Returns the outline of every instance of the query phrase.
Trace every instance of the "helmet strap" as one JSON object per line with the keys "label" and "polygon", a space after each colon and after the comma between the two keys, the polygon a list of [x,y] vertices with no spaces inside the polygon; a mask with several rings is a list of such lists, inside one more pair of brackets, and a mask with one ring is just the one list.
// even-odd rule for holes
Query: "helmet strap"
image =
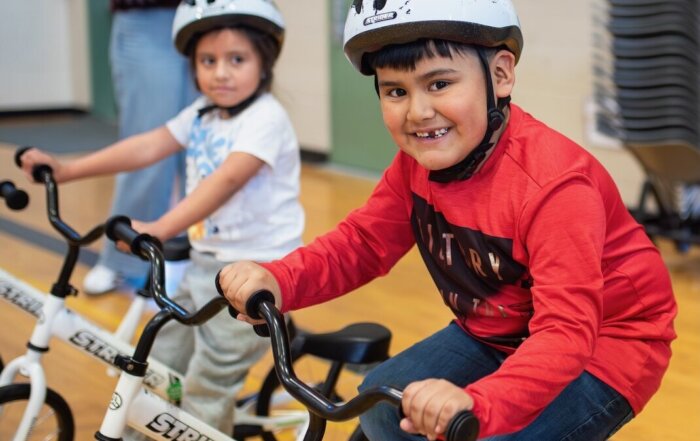
{"label": "helmet strap", "polygon": [[227,107],[223,106],[219,106],[215,104],[208,105],[197,110],[198,118],[204,117],[203,116],[212,111],[217,109],[226,111],[230,119],[231,118],[239,114],[253,103],[257,99],[261,92],[258,90],[249,97],[240,103],[234,106]]}
{"label": "helmet strap", "polygon": [[486,84],[487,106],[487,127],[483,139],[476,148],[472,151],[460,162],[444,169],[431,171],[429,175],[431,181],[442,183],[447,183],[457,180],[465,180],[471,177],[487,156],[488,151],[496,144],[494,136],[502,126],[506,119],[504,110],[510,101],[510,97],[499,99],[497,104],[494,95],[494,89],[487,57],[484,50],[480,45],[475,47],[485,74]]}

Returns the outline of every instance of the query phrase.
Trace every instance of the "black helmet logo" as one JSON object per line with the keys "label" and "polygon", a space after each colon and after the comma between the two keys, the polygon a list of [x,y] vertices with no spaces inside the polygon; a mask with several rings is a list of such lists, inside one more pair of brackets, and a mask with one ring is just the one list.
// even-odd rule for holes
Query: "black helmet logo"
{"label": "black helmet logo", "polygon": [[356,13],[359,14],[362,12],[363,7],[362,2],[363,4],[363,0],[353,0],[352,7],[353,8],[354,8]]}
{"label": "black helmet logo", "polygon": [[[382,10],[386,5],[387,1],[388,0],[374,0],[373,5],[373,6],[375,13]],[[363,0],[354,0],[352,4],[352,6],[357,14],[361,13],[363,9]]]}

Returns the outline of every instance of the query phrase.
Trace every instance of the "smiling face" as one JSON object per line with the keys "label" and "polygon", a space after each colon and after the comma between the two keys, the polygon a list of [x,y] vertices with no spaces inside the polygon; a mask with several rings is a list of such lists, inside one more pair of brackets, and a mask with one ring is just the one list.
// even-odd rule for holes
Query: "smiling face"
{"label": "smiling face", "polygon": [[[428,170],[440,170],[458,163],[477,147],[485,134],[487,121],[486,85],[484,71],[475,50],[465,51],[452,51],[452,57],[437,56],[424,57],[415,63],[415,69],[388,67],[377,67],[376,71],[379,88],[380,102],[384,122],[397,146]],[[491,59],[491,65],[496,74],[494,84],[497,98],[508,96],[512,87],[512,79],[504,86],[499,69],[499,57],[504,56],[514,62],[513,55],[506,51],[500,51]]]}
{"label": "smiling face", "polygon": [[229,107],[237,105],[257,91],[262,75],[262,65],[260,56],[246,34],[242,30],[225,28],[207,33],[201,37],[197,43],[194,56],[195,72],[198,85],[201,91],[218,106]]}

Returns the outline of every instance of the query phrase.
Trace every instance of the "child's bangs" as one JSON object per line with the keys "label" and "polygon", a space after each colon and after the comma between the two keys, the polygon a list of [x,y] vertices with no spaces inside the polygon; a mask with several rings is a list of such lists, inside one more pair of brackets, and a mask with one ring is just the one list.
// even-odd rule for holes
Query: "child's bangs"
{"label": "child's bangs", "polygon": [[391,45],[387,46],[376,52],[365,54],[363,62],[374,71],[378,68],[387,68],[406,71],[414,71],[417,63],[424,59],[429,59],[440,57],[452,58],[452,53],[463,53],[467,52],[470,46],[443,40],[432,40],[422,39],[410,43]]}

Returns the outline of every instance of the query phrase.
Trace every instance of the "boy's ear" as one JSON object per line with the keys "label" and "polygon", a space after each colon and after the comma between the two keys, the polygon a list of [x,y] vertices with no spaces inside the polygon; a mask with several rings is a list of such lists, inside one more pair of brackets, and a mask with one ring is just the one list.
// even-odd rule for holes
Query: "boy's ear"
{"label": "boy's ear", "polygon": [[507,50],[499,50],[493,57],[491,61],[491,67],[494,80],[494,87],[497,98],[504,98],[510,96],[514,87],[515,79],[515,57],[513,53]]}

